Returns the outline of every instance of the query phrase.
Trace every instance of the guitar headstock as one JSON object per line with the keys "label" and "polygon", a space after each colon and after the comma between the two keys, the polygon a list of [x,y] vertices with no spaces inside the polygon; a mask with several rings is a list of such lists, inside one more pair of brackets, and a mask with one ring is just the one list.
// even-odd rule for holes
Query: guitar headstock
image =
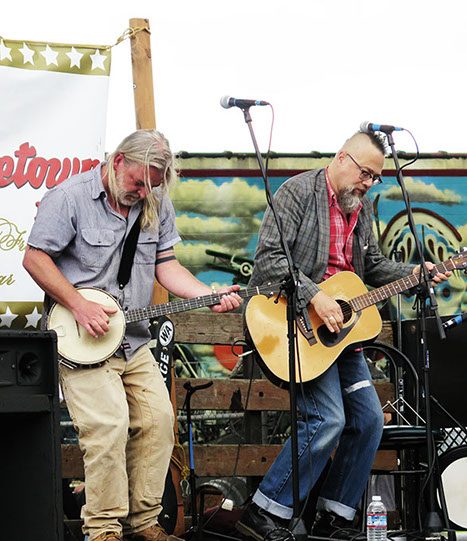
{"label": "guitar headstock", "polygon": [[454,269],[464,270],[464,272],[467,272],[467,247],[462,247],[457,253],[457,255],[451,258],[451,260],[454,265]]}

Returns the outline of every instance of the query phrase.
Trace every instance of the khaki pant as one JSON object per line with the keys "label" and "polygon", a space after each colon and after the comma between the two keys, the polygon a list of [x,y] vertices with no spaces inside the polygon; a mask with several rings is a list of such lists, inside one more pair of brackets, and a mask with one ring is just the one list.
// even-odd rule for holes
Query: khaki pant
{"label": "khaki pant", "polygon": [[81,512],[84,523],[84,533],[89,535],[89,541],[93,541],[103,531],[113,531],[127,533],[138,532],[156,523],[174,442],[173,431],[174,415],[167,389],[164,383],[157,364],[148,347],[143,345],[129,361],[114,356],[99,368],[78,368],[73,370],[60,365],[60,380],[69,411],[79,434],[80,447],[84,454],[86,493],[86,504]]}

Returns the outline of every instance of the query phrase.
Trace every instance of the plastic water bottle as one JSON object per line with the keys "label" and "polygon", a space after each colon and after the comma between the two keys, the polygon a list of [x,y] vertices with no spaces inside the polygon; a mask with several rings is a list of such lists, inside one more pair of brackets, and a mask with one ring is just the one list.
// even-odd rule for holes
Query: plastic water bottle
{"label": "plastic water bottle", "polygon": [[372,496],[372,500],[369,505],[367,511],[367,541],[386,541],[387,537],[387,511],[385,506],[381,500],[381,496]]}

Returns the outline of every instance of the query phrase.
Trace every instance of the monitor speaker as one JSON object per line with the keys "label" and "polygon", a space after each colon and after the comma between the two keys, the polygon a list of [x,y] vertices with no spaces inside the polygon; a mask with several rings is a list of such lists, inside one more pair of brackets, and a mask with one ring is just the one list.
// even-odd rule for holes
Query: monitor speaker
{"label": "monitor speaker", "polygon": [[3,519],[0,526],[0,538],[12,541],[22,541],[26,539],[43,539],[49,541],[63,541],[63,505],[62,498],[59,406],[58,391],[56,334],[52,331],[0,331],[0,477],[1,481],[0,498]]}
{"label": "monitor speaker", "polygon": [[[430,390],[433,397],[463,426],[467,426],[467,402],[464,398],[466,390],[467,372],[466,352],[467,344],[467,323],[446,330],[446,340],[440,340],[435,318],[430,316],[427,320],[427,341],[429,353],[430,368],[429,373]],[[402,324],[402,350],[409,358],[417,368],[421,384],[423,382],[423,370],[425,363],[419,356],[420,342],[416,320],[404,320]],[[444,428],[456,425],[453,421],[434,404],[432,410],[433,427],[438,428]],[[454,316],[441,318],[444,322]]]}

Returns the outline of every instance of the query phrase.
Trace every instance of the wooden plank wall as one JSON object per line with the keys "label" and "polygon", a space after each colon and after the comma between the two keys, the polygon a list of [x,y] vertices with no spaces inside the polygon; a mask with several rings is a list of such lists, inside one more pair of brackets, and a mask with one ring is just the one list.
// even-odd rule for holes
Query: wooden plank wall
{"label": "wooden plank wall", "polygon": [[[234,465],[238,458],[236,476],[264,476],[281,449],[281,445],[265,445],[257,443],[242,445],[239,450],[238,445],[197,445],[193,448],[197,475],[201,477],[220,477],[232,475]],[[188,312],[171,317],[176,325],[176,342],[191,344],[232,344],[235,340],[244,339],[242,317],[241,313],[218,314],[202,312]],[[245,410],[249,384],[247,379],[213,379],[214,384],[206,391],[201,391],[192,395],[191,401],[192,409],[197,410],[232,411],[233,404],[236,411]],[[248,404],[248,412],[275,411],[287,411],[289,407],[288,391],[278,388],[265,379],[256,379],[252,382]],[[67,478],[82,478],[84,474],[81,452],[77,445],[62,445],[62,477]],[[379,450],[373,468],[380,470],[397,469],[397,459],[395,451]],[[394,397],[393,386],[389,383],[375,383],[382,406]],[[189,379],[175,378],[175,389],[178,408],[183,404],[186,392],[182,385]],[[379,340],[392,344],[392,331],[389,324],[385,324]],[[205,383],[206,379],[190,379],[194,386]]]}

